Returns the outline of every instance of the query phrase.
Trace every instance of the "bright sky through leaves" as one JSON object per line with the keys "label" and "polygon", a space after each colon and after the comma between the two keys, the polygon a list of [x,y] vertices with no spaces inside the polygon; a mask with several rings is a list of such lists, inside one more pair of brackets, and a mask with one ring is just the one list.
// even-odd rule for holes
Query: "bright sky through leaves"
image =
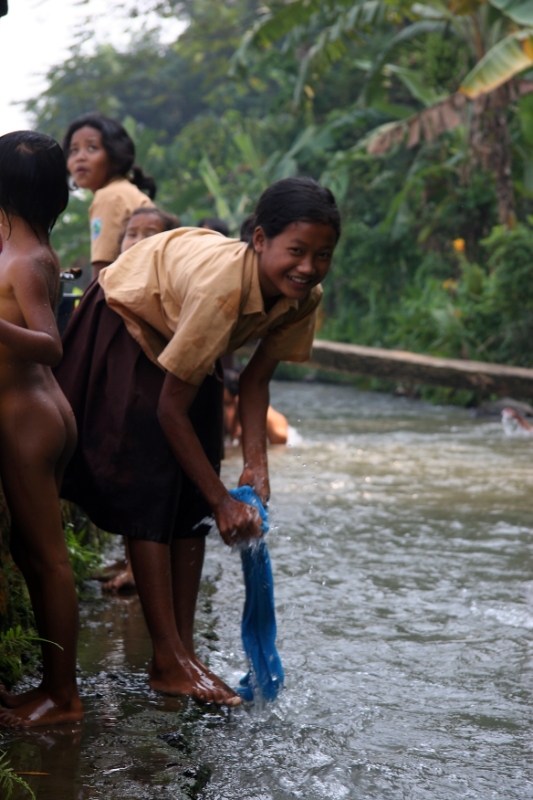
{"label": "bright sky through leaves", "polygon": [[[80,27],[89,15],[93,18],[94,37],[90,44],[107,41],[120,48],[129,40],[129,30],[139,30],[142,24],[155,25],[155,17],[144,20],[129,20],[118,9],[115,13],[107,0],[90,0],[86,3],[81,4],[75,0],[10,0],[9,16],[0,19],[0,74],[2,78],[0,89],[0,135],[9,131],[29,127],[29,122],[21,107],[12,104],[34,97],[45,87],[44,75],[49,68],[66,57]],[[165,23],[164,39],[168,41],[176,37],[183,27],[182,23],[172,20]]]}

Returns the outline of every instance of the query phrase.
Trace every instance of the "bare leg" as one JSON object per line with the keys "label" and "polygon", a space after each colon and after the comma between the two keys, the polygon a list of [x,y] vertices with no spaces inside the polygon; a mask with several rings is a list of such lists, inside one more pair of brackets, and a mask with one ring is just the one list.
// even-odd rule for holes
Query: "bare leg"
{"label": "bare leg", "polygon": [[57,644],[42,644],[43,662],[43,680],[39,694],[15,709],[0,711],[0,725],[26,727],[76,721],[84,717],[77,689],[75,668],[78,621],[77,598],[62,527],[56,484],[53,475],[45,476],[32,469],[33,475],[26,469],[22,481],[14,468],[3,473],[7,501],[15,521],[16,547],[24,548],[26,555],[24,568],[33,598],[40,606],[37,616],[41,636]]}
{"label": "bare leg", "polygon": [[[28,416],[23,406],[18,406],[23,417],[20,424],[4,430],[0,448],[0,468],[6,498],[12,517],[12,550],[28,584],[40,636],[56,644],[42,643],[43,679],[40,688],[20,698],[26,702],[16,708],[0,711],[0,725],[11,727],[28,727],[78,721],[84,717],[76,681],[76,653],[78,622],[78,605],[73,576],[63,532],[58,490],[64,468],[71,454],[75,441],[75,424],[61,394],[55,413],[48,402],[44,407],[34,403]],[[45,412],[41,417],[39,409]]]}
{"label": "bare leg", "polygon": [[196,658],[193,639],[196,604],[202,572],[205,550],[205,537],[190,539],[175,539],[172,544],[171,549],[174,611],[178,632],[185,648],[191,658]]}
{"label": "bare leg", "polygon": [[232,706],[240,704],[241,700],[233,691],[201,669],[192,661],[179,635],[173,607],[173,599],[170,548],[166,545],[142,540],[130,539],[130,556],[141,603],[153,645],[154,652],[150,680],[150,684],[153,689],[167,693],[189,695],[199,700]]}
{"label": "bare leg", "polygon": [[193,663],[226,691],[234,694],[232,690],[203,664],[197,656],[194,647],[194,623],[196,604],[202,572],[205,550],[205,537],[186,539],[175,539],[171,547],[174,612],[178,631],[184,647]]}

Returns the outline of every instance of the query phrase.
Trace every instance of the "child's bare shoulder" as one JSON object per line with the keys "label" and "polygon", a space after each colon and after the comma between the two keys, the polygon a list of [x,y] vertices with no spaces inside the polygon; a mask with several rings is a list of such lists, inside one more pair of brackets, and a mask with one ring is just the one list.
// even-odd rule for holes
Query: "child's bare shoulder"
{"label": "child's bare shoulder", "polygon": [[18,288],[21,289],[46,285],[51,302],[55,302],[59,286],[59,276],[60,266],[58,256],[50,246],[37,244],[31,247],[23,248],[15,252],[5,253],[0,253],[0,296],[4,299],[14,299]]}

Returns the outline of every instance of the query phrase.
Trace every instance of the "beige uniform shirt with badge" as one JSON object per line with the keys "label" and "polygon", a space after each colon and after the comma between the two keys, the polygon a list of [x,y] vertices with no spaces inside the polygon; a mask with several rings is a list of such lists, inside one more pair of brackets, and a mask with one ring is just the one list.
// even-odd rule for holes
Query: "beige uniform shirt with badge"
{"label": "beige uniform shirt with badge", "polygon": [[212,371],[216,359],[237,349],[250,340],[261,339],[267,355],[273,359],[301,362],[310,357],[314,335],[317,308],[323,291],[318,285],[302,300],[280,297],[271,309],[265,310],[259,282],[257,255],[247,244],[204,229],[181,228],[153,236],[136,244],[100,273],[99,282],[103,288],[108,306],[122,316],[129,332],[151,360],[189,384],[200,385],[205,376]]}
{"label": "beige uniform shirt with badge", "polygon": [[113,262],[120,253],[121,242],[127,222],[133,211],[140,207],[151,207],[155,205],[146,194],[124,177],[113,178],[106,186],[95,192],[94,198],[89,210],[89,214],[91,241],[91,263],[100,262]]}

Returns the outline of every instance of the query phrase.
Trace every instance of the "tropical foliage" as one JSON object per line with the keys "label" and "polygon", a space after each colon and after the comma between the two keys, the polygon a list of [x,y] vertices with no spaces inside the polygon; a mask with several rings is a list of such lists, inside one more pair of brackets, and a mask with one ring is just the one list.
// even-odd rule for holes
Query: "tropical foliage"
{"label": "tropical foliage", "polygon": [[[368,344],[532,365],[531,260],[533,237],[533,5],[525,0],[332,0],[272,0],[267,5],[257,0],[198,1],[158,6],[163,27],[166,15],[180,15],[188,26],[174,44],[162,45],[155,30],[136,37],[123,52],[105,45],[89,55],[80,47],[49,73],[47,91],[28,105],[38,127],[60,138],[71,118],[94,107],[123,119],[136,140],[140,163],[158,179],[160,204],[179,214],[185,224],[193,224],[204,214],[225,216],[234,233],[267,183],[284,176],[307,173],[332,187],[342,208],[344,229],[331,277],[326,282],[322,336]],[[75,197],[59,226],[55,240],[64,262],[86,257],[88,242],[85,220],[88,198]]]}
{"label": "tropical foliage", "polygon": [[13,792],[16,787],[24,788],[27,797],[32,798],[32,800],[36,800],[35,795],[30,786],[18,775],[14,771],[9,762],[7,754],[0,750],[0,788],[3,792],[2,796],[7,800],[12,797]]}

